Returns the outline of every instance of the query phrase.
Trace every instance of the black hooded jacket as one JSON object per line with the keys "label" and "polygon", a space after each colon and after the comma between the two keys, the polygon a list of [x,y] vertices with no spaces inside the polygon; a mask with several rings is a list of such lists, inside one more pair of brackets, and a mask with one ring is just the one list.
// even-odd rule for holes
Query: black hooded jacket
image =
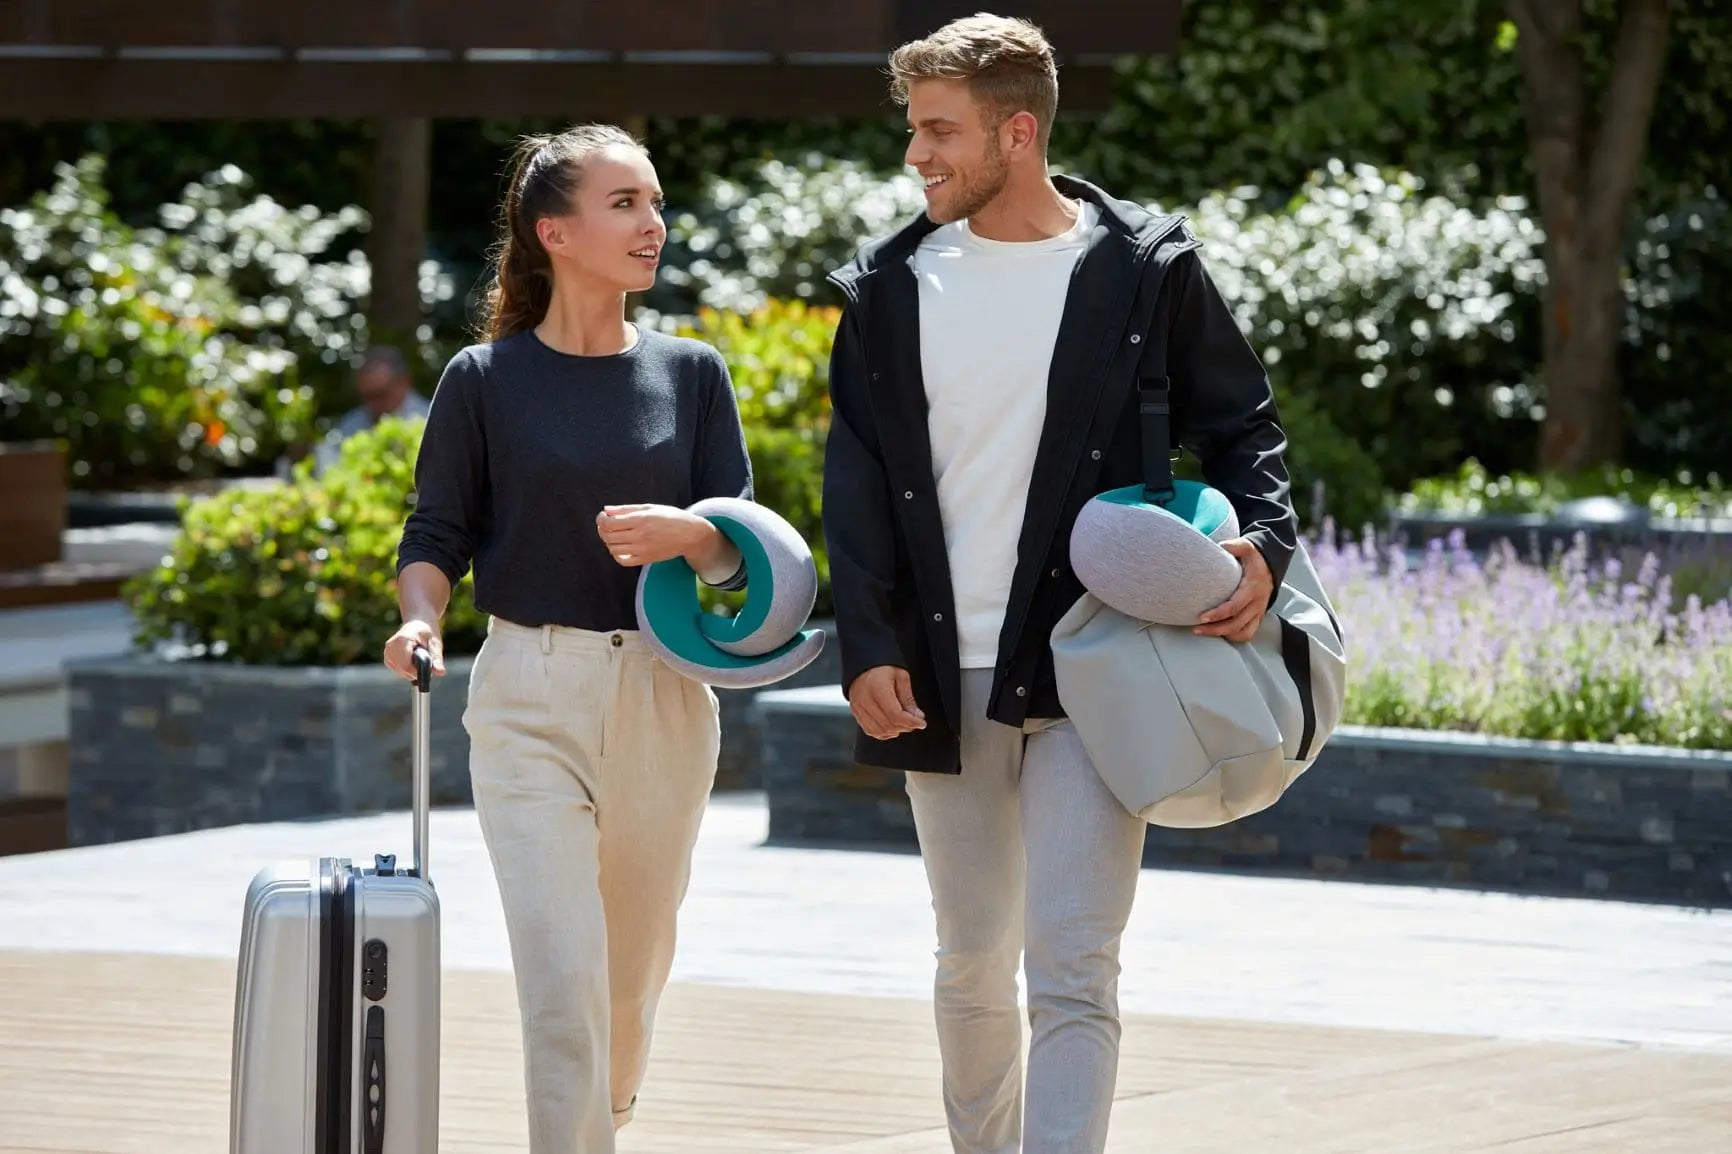
{"label": "black hooded jacket", "polygon": [[[1296,546],[1297,528],[1283,456],[1286,445],[1268,377],[1197,256],[1198,243],[1180,216],[1159,216],[1077,179],[1053,177],[1061,194],[1094,202],[1102,211],[1071,281],[1051,363],[1045,423],[1039,440],[990,700],[989,717],[1012,726],[1032,717],[1061,717],[1049,638],[1053,627],[1084,591],[1067,562],[1070,531],[1084,503],[1098,493],[1143,480],[1137,375],[1161,364],[1170,381],[1173,441],[1195,454],[1207,482],[1229,497],[1247,538],[1260,549],[1278,586]],[[910,263],[922,239],[937,227],[925,214],[896,234],[868,245],[829,278],[847,297],[829,366],[832,410],[823,489],[823,522],[830,563],[844,689],[869,668],[886,664],[907,669],[927,727],[880,743],[860,732],[854,753],[860,763],[914,771],[959,772],[961,678],[949,562],[933,473],[921,363],[918,284]]]}

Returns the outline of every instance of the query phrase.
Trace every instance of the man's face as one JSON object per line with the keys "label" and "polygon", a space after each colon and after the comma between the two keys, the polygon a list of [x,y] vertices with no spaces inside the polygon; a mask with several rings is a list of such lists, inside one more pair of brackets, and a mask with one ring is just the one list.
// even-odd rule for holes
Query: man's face
{"label": "man's face", "polygon": [[998,128],[989,126],[964,80],[928,79],[910,82],[907,117],[911,136],[904,160],[918,171],[924,182],[928,216],[936,223],[945,224],[975,216],[998,196],[1008,182],[1009,166],[1001,148]]}
{"label": "man's face", "polygon": [[363,406],[377,418],[394,412],[401,406],[409,390],[409,378],[394,373],[388,365],[375,363],[364,367],[358,374],[356,380],[357,391]]}

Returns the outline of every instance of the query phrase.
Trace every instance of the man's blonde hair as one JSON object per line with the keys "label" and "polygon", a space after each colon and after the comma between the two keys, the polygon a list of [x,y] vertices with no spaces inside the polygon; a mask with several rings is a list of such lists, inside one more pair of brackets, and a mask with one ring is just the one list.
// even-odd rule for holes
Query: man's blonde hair
{"label": "man's blonde hair", "polygon": [[906,105],[911,82],[926,79],[963,79],[988,118],[988,128],[995,128],[1017,112],[1028,111],[1038,120],[1040,146],[1045,149],[1057,111],[1058,83],[1053,51],[1041,28],[1026,20],[981,13],[952,21],[925,38],[909,42],[894,50],[889,59],[893,97]]}

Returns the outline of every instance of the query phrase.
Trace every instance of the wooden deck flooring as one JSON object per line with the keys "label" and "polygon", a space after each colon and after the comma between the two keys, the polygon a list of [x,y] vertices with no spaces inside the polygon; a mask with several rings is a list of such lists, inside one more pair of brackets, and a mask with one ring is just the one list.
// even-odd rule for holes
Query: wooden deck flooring
{"label": "wooden deck flooring", "polygon": [[[1191,1154],[1394,1154],[1400,1152],[1539,1154],[1699,1154],[1732,1150],[1732,1057],[1658,1050],[1517,1043],[1416,1034],[1179,1019],[1135,1018],[1127,1022],[1111,1150]],[[947,1154],[937,1091],[938,1065],[928,1006],[921,1001],[676,985],[668,993],[638,1120],[621,1135],[620,1154],[771,1154],[799,1151],[857,1154]],[[224,1154],[233,962],[161,955],[0,953],[0,1154]],[[444,1154],[495,1154],[525,1150],[518,1032],[509,974],[457,971],[446,974],[441,1147]]]}

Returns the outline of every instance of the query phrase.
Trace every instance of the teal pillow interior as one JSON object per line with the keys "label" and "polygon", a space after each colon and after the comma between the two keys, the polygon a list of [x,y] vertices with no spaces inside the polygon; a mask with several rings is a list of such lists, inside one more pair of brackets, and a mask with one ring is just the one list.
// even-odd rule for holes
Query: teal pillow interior
{"label": "teal pillow interior", "polygon": [[655,635],[668,650],[693,664],[720,669],[744,669],[761,665],[794,649],[807,635],[805,630],[769,653],[749,657],[733,654],[719,648],[713,642],[742,640],[761,626],[768,615],[775,592],[772,565],[762,543],[738,521],[724,516],[709,516],[710,520],[740,549],[747,575],[746,601],[734,618],[725,618],[704,612],[697,597],[697,575],[681,557],[651,564],[645,578],[643,593],[645,613],[654,624]]}
{"label": "teal pillow interior", "polygon": [[1206,536],[1211,536],[1227,519],[1232,510],[1225,496],[1217,490],[1205,484],[1188,480],[1174,480],[1175,494],[1166,505],[1151,504],[1143,497],[1144,488],[1140,484],[1107,491],[1096,498],[1114,504],[1159,509],[1172,515]]}

